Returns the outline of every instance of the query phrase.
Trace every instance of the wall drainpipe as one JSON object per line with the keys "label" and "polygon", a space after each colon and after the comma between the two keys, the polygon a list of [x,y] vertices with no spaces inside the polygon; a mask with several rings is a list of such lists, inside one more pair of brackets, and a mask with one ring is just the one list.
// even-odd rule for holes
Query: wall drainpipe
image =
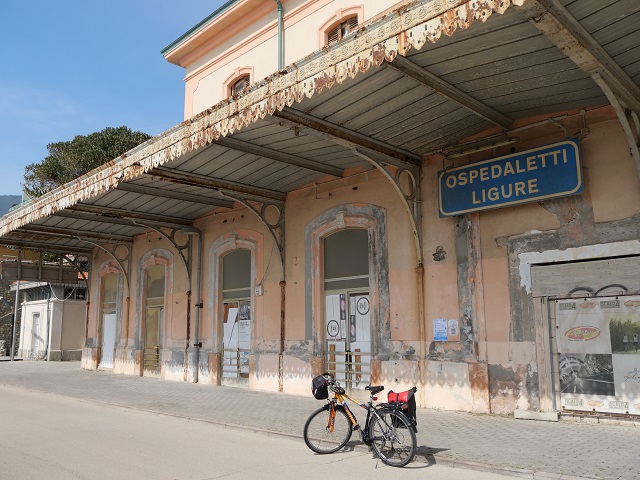
{"label": "wall drainpipe", "polygon": [[426,345],[427,341],[426,337],[425,314],[424,276],[424,267],[423,263],[419,263],[415,270],[417,275],[418,291],[418,304],[419,326],[419,336],[420,342],[418,367],[419,381],[422,393],[420,397],[420,407],[426,407],[425,395],[426,377]]}
{"label": "wall drainpipe", "polygon": [[284,35],[283,26],[283,7],[280,0],[274,0],[277,5],[278,10],[278,70],[282,70],[284,67],[284,54],[283,33]]}
{"label": "wall drainpipe", "polygon": [[[283,393],[284,360],[285,330],[285,290],[286,284],[285,280],[280,282],[281,296],[281,325],[280,332],[281,336],[280,341],[279,365],[278,384],[278,391]],[[277,5],[278,19],[278,70],[282,70],[284,67],[284,44],[283,39],[284,35],[283,16],[283,7],[280,0],[274,0]]]}
{"label": "wall drainpipe", "polygon": [[281,313],[280,342],[279,365],[279,380],[278,391],[283,393],[284,371],[284,362],[285,340],[285,301],[286,287],[286,283],[284,280],[279,283],[281,292]]}

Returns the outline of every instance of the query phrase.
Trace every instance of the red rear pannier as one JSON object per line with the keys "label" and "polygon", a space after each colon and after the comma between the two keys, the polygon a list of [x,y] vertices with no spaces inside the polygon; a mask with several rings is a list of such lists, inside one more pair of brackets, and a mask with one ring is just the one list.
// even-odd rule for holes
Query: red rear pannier
{"label": "red rear pannier", "polygon": [[400,403],[402,411],[407,417],[411,423],[415,432],[417,433],[416,405],[415,394],[418,388],[414,386],[412,389],[402,392],[397,393],[392,391],[388,391],[388,403]]}

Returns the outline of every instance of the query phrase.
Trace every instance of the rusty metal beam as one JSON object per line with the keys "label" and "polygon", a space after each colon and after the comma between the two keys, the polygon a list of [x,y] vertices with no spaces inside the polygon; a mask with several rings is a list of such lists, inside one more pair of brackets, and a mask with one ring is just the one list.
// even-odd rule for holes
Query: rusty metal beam
{"label": "rusty metal beam", "polygon": [[285,202],[286,194],[276,191],[239,183],[209,177],[205,175],[190,173],[164,168],[155,168],[146,175],[159,178],[166,181],[216,190],[224,194],[225,191],[231,192],[255,199],[260,202],[267,200],[279,202]]}
{"label": "rusty metal beam", "polygon": [[295,155],[289,154],[265,147],[253,144],[229,137],[220,137],[215,143],[227,148],[262,157],[282,163],[307,169],[313,171],[336,177],[343,177],[343,169],[303,158]]}
{"label": "rusty metal beam", "polygon": [[112,243],[117,242],[128,243],[132,242],[132,238],[127,236],[104,233],[99,233],[89,232],[81,230],[77,230],[66,228],[49,227],[38,225],[23,226],[16,231],[21,232],[35,234],[43,234],[69,238],[74,238],[83,237],[97,241],[107,243]]}
{"label": "rusty metal beam", "polygon": [[282,119],[317,131],[329,136],[338,143],[350,148],[362,147],[390,158],[398,160],[406,164],[417,166],[421,164],[421,158],[418,154],[398,148],[381,141],[319,118],[305,112],[287,107],[281,111],[275,110],[273,117]]}
{"label": "rusty metal beam", "polygon": [[617,96],[631,109],[640,115],[640,88],[609,55],[593,37],[567,9],[560,0],[527,0],[523,6],[515,6],[516,10],[526,16],[532,24],[546,36],[585,72],[592,76],[597,70],[613,92]]}
{"label": "rusty metal beam", "polygon": [[399,54],[391,63],[387,62],[384,64],[430,88],[439,94],[459,104],[474,114],[506,129],[510,128],[513,122],[511,119],[446,82]]}
{"label": "rusty metal beam", "polygon": [[[270,233],[272,238],[278,249],[279,258],[279,262],[281,270],[281,274],[280,281],[283,282],[286,274],[284,262],[285,256],[285,235],[284,231],[285,215],[285,210],[276,204],[263,203],[262,208],[259,210],[248,202],[241,198],[236,198],[236,200],[257,216]],[[269,206],[272,206],[278,209],[279,217],[275,223],[271,223],[267,218],[266,211]]]}
{"label": "rusty metal beam", "polygon": [[412,191],[408,194],[403,191],[399,175],[401,171],[398,171],[398,176],[393,176],[382,164],[371,157],[366,155],[354,148],[353,153],[357,156],[362,158],[373,165],[377,169],[388,179],[396,191],[402,201],[409,218],[416,252],[416,256],[418,265],[423,265],[421,224],[422,214],[421,209],[422,203],[420,197],[420,193],[421,189],[420,184],[421,173],[419,168],[414,167],[413,169],[404,171],[410,176],[412,183]]}
{"label": "rusty metal beam", "polygon": [[93,222],[127,226],[133,227],[137,226],[130,219],[94,214],[88,214],[74,211],[64,210],[54,212],[53,216],[61,217],[76,220],[88,221]]}
{"label": "rusty metal beam", "polygon": [[[76,211],[61,210],[54,213],[54,216],[62,217],[71,219],[116,225],[120,225],[132,227],[139,227],[134,218],[128,217],[124,218],[112,216],[103,215],[96,213],[84,213]],[[165,222],[153,221],[148,220],[148,223],[155,224],[154,228],[159,226],[169,228],[182,228],[186,225]]]}
{"label": "rusty metal beam", "polygon": [[146,186],[123,182],[118,184],[117,190],[153,196],[158,197],[184,201],[188,202],[227,208],[233,208],[233,202],[222,198],[213,198],[205,196],[168,190],[157,187]]}
{"label": "rusty metal beam", "polygon": [[143,213],[119,208],[82,204],[77,204],[67,209],[76,212],[80,212],[114,218],[135,219],[148,221],[167,226],[191,226],[193,222],[189,220],[148,213]]}
{"label": "rusty metal beam", "polygon": [[[8,247],[21,248],[37,251],[46,251],[54,253],[84,255],[92,255],[92,249],[88,249],[75,246],[69,246],[65,249],[65,245],[59,245],[48,243],[43,243],[35,241],[15,239],[0,238],[0,244]],[[16,232],[12,232],[12,234],[21,234],[17,230]]]}

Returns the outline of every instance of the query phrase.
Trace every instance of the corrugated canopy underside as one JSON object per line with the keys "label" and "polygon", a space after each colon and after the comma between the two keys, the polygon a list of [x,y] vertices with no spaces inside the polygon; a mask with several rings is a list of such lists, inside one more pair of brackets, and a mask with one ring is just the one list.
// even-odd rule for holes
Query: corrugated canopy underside
{"label": "corrugated canopy underside", "polygon": [[438,1],[416,1],[274,75],[251,86],[246,94],[221,103],[149,141],[125,155],[71,183],[7,214],[0,224],[0,243],[11,246],[87,254],[95,244],[126,242],[150,227],[182,228],[215,209],[231,209],[237,200],[254,205],[282,203],[286,194],[328,176],[341,177],[346,169],[372,167],[354,149],[395,167],[418,165],[423,155],[451,147],[466,138],[495,127],[507,131],[512,122],[520,118],[549,115],[565,109],[588,108],[610,103],[592,77],[529,19],[531,10],[560,8],[572,19],[567,31],[585,31],[637,89],[640,81],[640,4],[633,0],[514,0],[515,8],[508,0]]}

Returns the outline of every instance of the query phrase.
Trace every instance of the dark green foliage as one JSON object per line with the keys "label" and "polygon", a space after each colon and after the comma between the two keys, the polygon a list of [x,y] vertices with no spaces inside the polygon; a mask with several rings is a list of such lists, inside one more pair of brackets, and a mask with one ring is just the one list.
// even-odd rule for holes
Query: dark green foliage
{"label": "dark green foliage", "polygon": [[41,162],[28,165],[25,169],[24,179],[25,179],[24,187],[28,194],[33,197],[39,196],[77,178],[94,169],[116,158],[152,137],[148,134],[138,131],[134,132],[126,126],[121,126],[116,128],[108,127],[101,131],[84,136],[80,135],[69,141],[47,144],[48,155]]}

